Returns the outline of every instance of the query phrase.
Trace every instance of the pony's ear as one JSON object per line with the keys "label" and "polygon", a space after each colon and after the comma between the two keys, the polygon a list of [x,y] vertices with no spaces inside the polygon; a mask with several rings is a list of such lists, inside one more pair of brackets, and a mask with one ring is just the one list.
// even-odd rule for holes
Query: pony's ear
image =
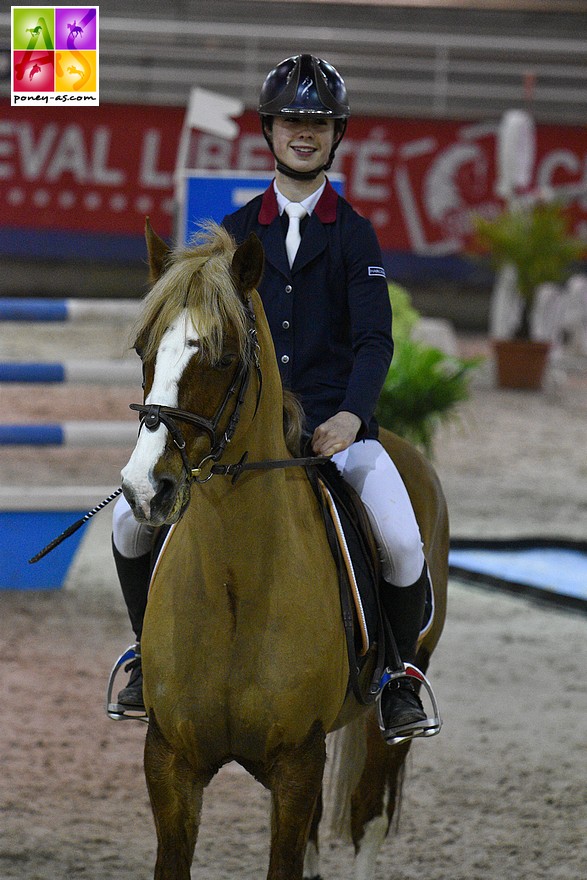
{"label": "pony's ear", "polygon": [[250,233],[245,242],[236,249],[232,261],[231,271],[238,291],[242,297],[257,286],[262,275],[264,263],[264,253],[262,245],[259,239],[254,233]]}
{"label": "pony's ear", "polygon": [[171,250],[168,245],[153,231],[148,215],[145,219],[145,236],[147,248],[151,283],[155,283],[163,273],[165,261]]}

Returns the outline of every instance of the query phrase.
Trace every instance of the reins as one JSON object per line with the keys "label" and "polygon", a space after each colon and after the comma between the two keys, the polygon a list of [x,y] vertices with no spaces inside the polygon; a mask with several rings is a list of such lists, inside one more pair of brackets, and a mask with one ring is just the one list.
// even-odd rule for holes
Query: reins
{"label": "reins", "polygon": [[210,470],[210,476],[220,475],[225,476],[232,476],[232,483],[234,484],[244,471],[281,469],[295,467],[319,466],[330,461],[330,456],[313,456],[276,460],[265,460],[248,462],[248,452],[245,452],[238,462],[231,464],[214,464]]}

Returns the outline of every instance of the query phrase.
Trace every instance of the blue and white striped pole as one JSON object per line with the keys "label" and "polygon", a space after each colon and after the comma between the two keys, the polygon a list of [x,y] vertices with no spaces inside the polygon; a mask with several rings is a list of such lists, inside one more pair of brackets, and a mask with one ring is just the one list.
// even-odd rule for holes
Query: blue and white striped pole
{"label": "blue and white striped pole", "polygon": [[101,446],[134,446],[138,432],[138,423],[134,421],[69,421],[57,424],[18,424],[0,425],[0,446],[30,445],[45,446],[94,447]]}
{"label": "blue and white striped pole", "polygon": [[0,321],[49,322],[105,320],[118,321],[134,320],[137,316],[140,305],[140,299],[72,299],[18,298],[0,298]]}
{"label": "blue and white striped pole", "polygon": [[137,358],[132,360],[73,361],[61,362],[20,362],[14,361],[0,362],[0,382],[9,383],[63,383],[120,385],[125,384],[141,384],[141,369],[140,362]]}

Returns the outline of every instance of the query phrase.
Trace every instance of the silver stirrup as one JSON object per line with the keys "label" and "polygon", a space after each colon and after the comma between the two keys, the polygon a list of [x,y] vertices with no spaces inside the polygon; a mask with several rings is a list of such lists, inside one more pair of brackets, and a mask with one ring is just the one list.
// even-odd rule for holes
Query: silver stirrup
{"label": "silver stirrup", "polygon": [[114,720],[136,720],[148,722],[148,714],[143,710],[132,710],[127,707],[112,701],[112,694],[116,677],[119,670],[123,665],[135,659],[140,658],[140,647],[137,642],[128,648],[118,659],[114,665],[110,674],[107,690],[105,709],[108,717]]}
{"label": "silver stirrup", "polygon": [[[390,745],[396,745],[418,737],[430,737],[438,734],[442,726],[442,722],[436,699],[430,683],[424,674],[413,664],[406,662],[402,671],[391,672],[390,668],[386,669],[380,681],[380,689],[377,698],[377,708],[378,724],[386,742]],[[414,678],[424,686],[430,700],[432,708],[432,715],[425,720],[393,730],[385,737],[386,729],[383,720],[381,704],[381,699],[383,691],[390,683],[405,678]]]}

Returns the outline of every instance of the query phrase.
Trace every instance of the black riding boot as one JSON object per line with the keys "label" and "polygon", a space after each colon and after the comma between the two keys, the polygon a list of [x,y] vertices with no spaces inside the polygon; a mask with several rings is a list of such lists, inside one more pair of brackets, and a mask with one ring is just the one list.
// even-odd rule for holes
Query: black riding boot
{"label": "black riding boot", "polygon": [[[114,559],[123,595],[127,608],[132,628],[134,632],[138,643],[140,643],[151,572],[151,553],[135,558],[129,558],[122,555],[112,542]],[[144,710],[143,693],[142,689],[143,681],[140,657],[128,663],[124,670],[131,673],[126,687],[119,692],[117,702],[126,708],[136,710]]]}
{"label": "black riding boot", "polygon": [[[429,581],[426,563],[420,576],[413,585],[406,587],[397,587],[384,582],[380,592],[382,606],[392,630],[400,658],[404,662],[414,662],[417,649],[417,643],[422,624]],[[386,686],[383,691],[381,707],[386,739],[394,735],[413,732],[427,717],[417,692],[410,678],[403,678]],[[393,668],[393,655],[390,655],[390,664]]]}

